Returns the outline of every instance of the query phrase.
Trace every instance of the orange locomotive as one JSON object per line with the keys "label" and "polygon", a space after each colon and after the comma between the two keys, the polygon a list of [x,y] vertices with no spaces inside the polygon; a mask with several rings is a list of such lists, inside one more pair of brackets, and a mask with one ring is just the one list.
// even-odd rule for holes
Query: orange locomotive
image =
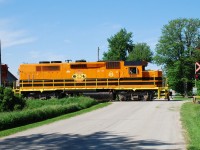
{"label": "orange locomotive", "polygon": [[82,61],[71,62],[51,61],[44,61],[37,64],[21,64],[19,68],[19,88],[15,90],[27,97],[54,97],[67,94],[72,94],[82,92],[94,91],[99,92],[112,92],[113,98],[114,99],[118,98],[120,100],[153,100],[154,97],[160,98],[164,94],[165,98],[167,98],[167,88],[163,87],[162,72],[160,71],[145,71],[145,67],[147,66],[147,62],[143,61],[109,61],[91,62],[87,62],[82,60]]}

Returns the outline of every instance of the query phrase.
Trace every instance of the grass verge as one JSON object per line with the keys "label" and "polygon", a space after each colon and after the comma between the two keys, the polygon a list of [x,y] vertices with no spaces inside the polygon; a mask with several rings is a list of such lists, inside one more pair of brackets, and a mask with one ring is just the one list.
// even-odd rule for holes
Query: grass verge
{"label": "grass verge", "polygon": [[200,106],[199,104],[195,104],[190,102],[183,104],[181,110],[181,118],[183,125],[187,132],[186,132],[188,144],[187,149],[190,150],[200,150],[200,117]]}
{"label": "grass verge", "polygon": [[82,114],[93,111],[94,110],[107,106],[112,103],[107,102],[105,103],[100,103],[89,108],[84,109],[79,111],[67,114],[59,116],[59,117],[52,118],[44,121],[42,121],[35,123],[29,124],[27,125],[14,128],[1,131],[0,132],[0,137],[8,136],[9,135],[19,132],[29,129],[37,127],[43,125],[51,123],[57,121],[69,118]]}
{"label": "grass verge", "polygon": [[187,100],[191,100],[192,102],[192,98],[186,98],[182,96],[174,96],[172,100],[184,100],[182,101]]}

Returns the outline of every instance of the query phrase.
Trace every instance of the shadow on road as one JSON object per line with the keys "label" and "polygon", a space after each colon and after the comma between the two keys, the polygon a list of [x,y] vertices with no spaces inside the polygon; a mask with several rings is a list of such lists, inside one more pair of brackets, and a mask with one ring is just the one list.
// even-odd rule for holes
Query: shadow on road
{"label": "shadow on road", "polygon": [[62,150],[60,149],[79,150],[85,150],[96,149],[101,150],[124,149],[128,150],[133,149],[141,150],[146,149],[150,147],[154,147],[151,149],[156,149],[161,146],[170,146],[174,145],[170,143],[165,143],[160,141],[150,140],[143,140],[135,141],[126,137],[121,136],[112,134],[105,132],[99,132],[89,135],[82,135],[74,134],[76,135],[70,134],[36,134],[29,136],[25,136],[0,140],[0,149],[10,149],[14,150],[23,149],[55,149]]}

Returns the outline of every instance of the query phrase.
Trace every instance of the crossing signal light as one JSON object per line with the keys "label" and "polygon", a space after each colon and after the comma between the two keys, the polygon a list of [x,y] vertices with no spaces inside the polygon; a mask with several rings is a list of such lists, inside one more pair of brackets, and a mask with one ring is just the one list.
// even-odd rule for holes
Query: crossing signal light
{"label": "crossing signal light", "polygon": [[195,74],[195,79],[198,80],[200,79],[200,74]]}

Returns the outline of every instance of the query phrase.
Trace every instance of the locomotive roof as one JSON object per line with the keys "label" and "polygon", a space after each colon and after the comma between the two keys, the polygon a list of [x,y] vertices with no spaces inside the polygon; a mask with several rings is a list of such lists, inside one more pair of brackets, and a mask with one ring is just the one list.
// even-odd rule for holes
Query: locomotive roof
{"label": "locomotive roof", "polygon": [[147,66],[148,62],[144,61],[125,61],[124,64],[126,66]]}
{"label": "locomotive roof", "polygon": [[[144,61],[124,61],[124,66],[147,66],[148,62]],[[120,61],[97,61],[100,62],[122,62]],[[95,62],[81,62],[77,61],[79,62],[74,62],[77,63],[97,63]],[[72,63],[74,63],[73,61]]]}
{"label": "locomotive roof", "polygon": [[[125,66],[147,66],[148,62],[144,61],[124,61],[124,65]],[[81,63],[81,64],[96,63],[103,63],[107,62],[105,63],[112,62],[123,62],[123,61],[103,61],[91,62],[77,61],[75,62],[67,62],[70,64],[76,64]],[[59,62],[57,61],[40,61],[39,64],[44,64],[48,65],[49,64],[53,64],[58,63],[56,64],[62,63],[64,62],[60,61]],[[31,65],[29,64],[20,64],[23,65]],[[31,64],[34,65],[35,65],[35,63]]]}

